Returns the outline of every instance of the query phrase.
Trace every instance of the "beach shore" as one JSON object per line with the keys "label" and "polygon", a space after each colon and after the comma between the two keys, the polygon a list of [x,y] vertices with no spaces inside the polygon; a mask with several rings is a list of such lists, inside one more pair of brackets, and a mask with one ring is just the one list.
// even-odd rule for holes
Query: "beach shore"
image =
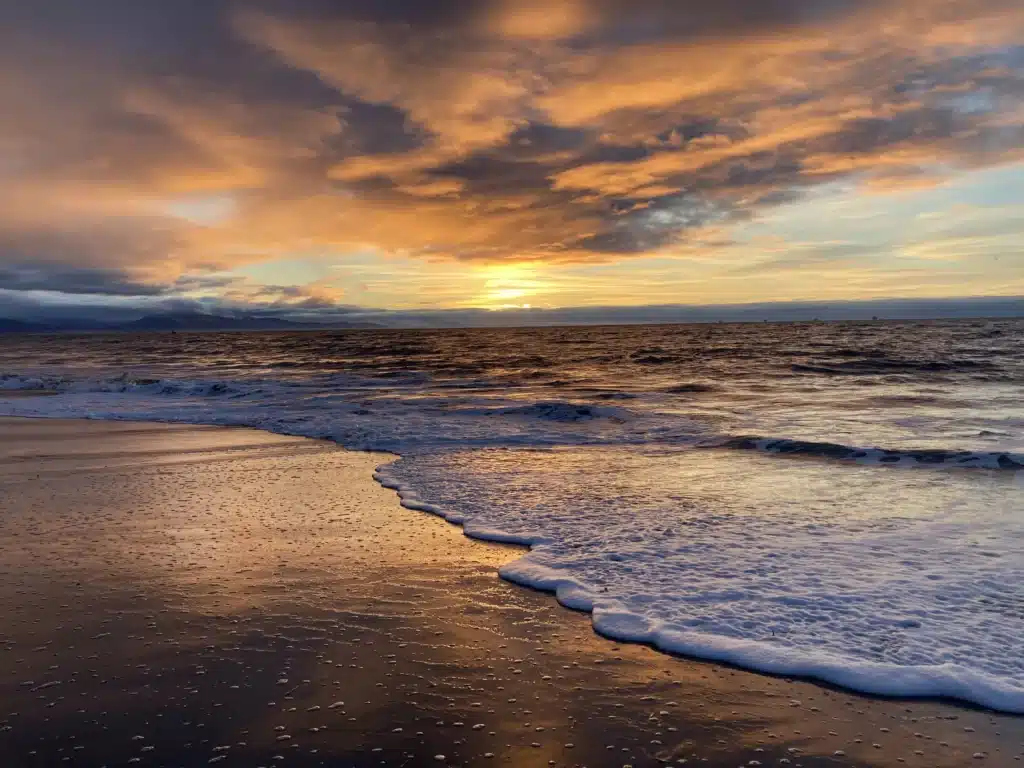
{"label": "beach shore", "polygon": [[592,633],[588,616],[563,609],[551,597],[501,582],[495,571],[523,550],[471,540],[441,519],[400,507],[396,496],[370,479],[373,469],[391,456],[344,451],[333,444],[242,429],[109,422],[0,419],[0,766],[414,766],[421,765],[608,766],[687,765],[720,766],[1007,766],[1024,764],[1024,720],[940,702],[875,700],[801,681],[778,679],[608,641]]}

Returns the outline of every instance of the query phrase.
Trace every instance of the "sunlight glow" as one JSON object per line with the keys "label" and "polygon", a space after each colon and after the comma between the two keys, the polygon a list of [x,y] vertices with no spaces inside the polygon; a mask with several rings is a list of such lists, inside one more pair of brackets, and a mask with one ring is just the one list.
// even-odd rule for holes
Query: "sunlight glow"
{"label": "sunlight glow", "polygon": [[555,287],[553,283],[540,277],[538,268],[529,264],[513,264],[509,265],[489,265],[477,269],[477,276],[483,279],[482,289],[474,298],[473,304],[491,309],[515,307],[530,307],[529,303],[517,303],[516,300],[533,297],[552,292]]}

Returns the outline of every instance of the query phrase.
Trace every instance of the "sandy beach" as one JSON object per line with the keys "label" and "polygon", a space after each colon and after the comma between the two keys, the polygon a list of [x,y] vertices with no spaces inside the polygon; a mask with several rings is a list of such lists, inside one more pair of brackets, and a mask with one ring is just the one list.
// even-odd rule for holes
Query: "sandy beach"
{"label": "sandy beach", "polygon": [[328,443],[247,430],[112,422],[0,419],[0,762],[1,766],[415,766],[419,765],[610,766],[684,765],[729,766],[1019,766],[1024,748],[1024,720],[939,702],[873,700],[801,681],[778,679],[611,642],[593,634],[588,616],[560,608],[551,596],[506,584],[495,575],[498,566],[518,556],[518,549],[472,541],[441,519],[400,507],[395,494],[374,483],[370,475],[389,455],[348,452]]}

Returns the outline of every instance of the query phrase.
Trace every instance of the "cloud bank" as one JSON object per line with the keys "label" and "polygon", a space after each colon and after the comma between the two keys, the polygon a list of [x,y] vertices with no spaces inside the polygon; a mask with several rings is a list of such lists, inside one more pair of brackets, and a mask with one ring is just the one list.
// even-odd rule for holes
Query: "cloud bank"
{"label": "cloud bank", "polygon": [[601,264],[727,241],[727,229],[841,181],[879,192],[932,185],[954,173],[1024,160],[1024,6],[1015,0],[639,0],[478,0],[366,2],[351,0],[180,0],[51,0],[45,4],[0,0],[0,288],[10,292],[46,290],[77,295],[170,296],[213,290],[230,301],[329,304],[347,300],[327,282],[307,286],[261,285],[224,274],[243,265],[294,255],[368,250],[427,262]]}

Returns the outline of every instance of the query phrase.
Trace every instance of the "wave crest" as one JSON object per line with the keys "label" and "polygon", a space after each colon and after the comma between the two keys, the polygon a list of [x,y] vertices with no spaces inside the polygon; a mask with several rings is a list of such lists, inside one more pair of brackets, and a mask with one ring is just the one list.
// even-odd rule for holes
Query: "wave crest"
{"label": "wave crest", "polygon": [[803,456],[855,461],[866,464],[877,464],[899,466],[934,466],[1004,470],[1024,470],[1024,454],[1005,452],[988,452],[935,449],[905,449],[863,448],[836,443],[801,440],[785,438],[770,438],[755,436],[736,436],[719,443],[719,447],[742,450],[752,450],[774,454]]}
{"label": "wave crest", "polygon": [[528,417],[557,422],[573,422],[606,419],[621,423],[628,419],[629,413],[625,409],[603,406],[580,404],[564,401],[543,401],[526,405],[500,409],[500,415]]}

